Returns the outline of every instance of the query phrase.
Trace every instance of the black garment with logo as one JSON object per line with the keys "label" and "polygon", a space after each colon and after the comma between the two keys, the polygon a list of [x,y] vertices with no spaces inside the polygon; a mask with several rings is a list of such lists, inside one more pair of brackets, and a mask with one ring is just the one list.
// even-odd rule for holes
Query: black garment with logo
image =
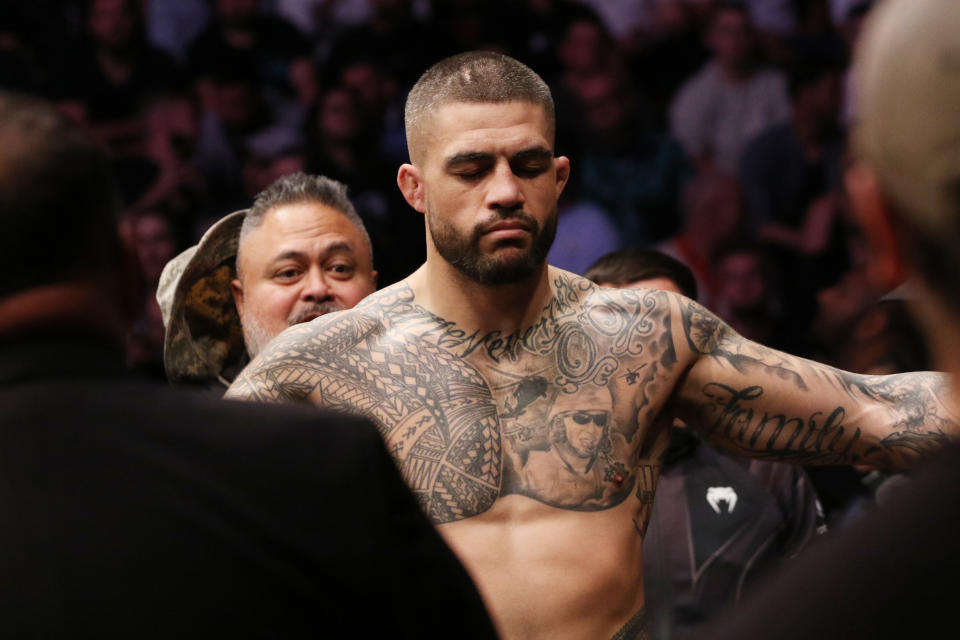
{"label": "black garment with logo", "polygon": [[706,640],[730,640],[746,638],[871,640],[956,637],[956,609],[960,592],[957,582],[960,572],[960,444],[954,444],[916,472],[876,508],[845,527],[822,537],[804,553],[803,559],[763,583],[740,605],[696,637]]}
{"label": "black garment with logo", "polygon": [[786,464],[733,458],[702,442],[691,430],[674,428],[671,432],[671,443],[657,487],[654,509],[644,542],[644,568],[646,603],[659,639],[688,637],[692,629],[726,610],[754,585],[757,579],[799,552],[816,535],[822,519],[813,487],[801,467]]}

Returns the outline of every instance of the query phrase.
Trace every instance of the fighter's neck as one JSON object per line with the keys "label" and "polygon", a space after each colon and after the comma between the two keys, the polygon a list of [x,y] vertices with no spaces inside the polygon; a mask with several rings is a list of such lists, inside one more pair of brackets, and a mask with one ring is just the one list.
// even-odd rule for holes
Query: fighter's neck
{"label": "fighter's neck", "polygon": [[478,284],[446,263],[438,265],[429,261],[408,278],[407,282],[414,292],[416,302],[435,315],[454,322],[462,328],[481,331],[499,331],[505,334],[510,334],[532,325],[537,321],[554,292],[549,279],[549,268],[546,263],[530,278],[520,282],[495,286]]}

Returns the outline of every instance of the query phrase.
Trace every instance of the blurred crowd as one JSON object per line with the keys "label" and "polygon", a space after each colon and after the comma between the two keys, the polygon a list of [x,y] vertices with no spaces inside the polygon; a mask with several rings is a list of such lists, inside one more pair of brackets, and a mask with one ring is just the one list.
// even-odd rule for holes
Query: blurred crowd
{"label": "blurred crowd", "polygon": [[[692,268],[704,303],[749,338],[854,371],[883,373],[927,367],[925,348],[896,294],[872,290],[865,276],[863,238],[851,216],[843,183],[847,129],[857,116],[848,74],[851,49],[871,4],[868,0],[485,0],[36,0],[0,5],[0,86],[50,97],[66,113],[87,125],[110,152],[124,192],[122,231],[136,245],[144,278],[154,286],[165,263],[225,213],[250,206],[254,195],[280,176],[302,169],[344,181],[371,235],[381,287],[403,278],[424,260],[423,226],[395,187],[396,169],[407,157],[403,128],[403,100],[420,73],[436,60],[465,49],[493,49],[515,56],[548,80],[558,107],[557,153],[570,156],[574,173],[560,204],[558,233],[549,262],[578,273],[608,251],[628,247],[658,248]],[[152,296],[130,339],[130,364],[160,377],[163,326]]]}

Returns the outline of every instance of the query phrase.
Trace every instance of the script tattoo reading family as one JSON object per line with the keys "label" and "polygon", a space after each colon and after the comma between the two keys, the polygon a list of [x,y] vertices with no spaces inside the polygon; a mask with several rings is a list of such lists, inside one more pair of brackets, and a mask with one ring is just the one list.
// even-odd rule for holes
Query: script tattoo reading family
{"label": "script tattoo reading family", "polygon": [[[664,427],[678,415],[724,445],[754,456],[799,462],[848,462],[894,455],[911,456],[942,445],[947,414],[938,399],[944,381],[935,374],[907,374],[891,377],[858,376],[789,356],[744,340],[703,307],[684,298],[656,290],[605,289],[565,272],[552,272],[554,295],[534,325],[516,334],[469,332],[417,305],[411,288],[403,282],[377,293],[352,310],[329,315],[285,332],[240,378],[229,395],[272,401],[293,400],[364,415],[374,420],[410,487],[435,523],[453,522],[485,512],[501,497],[517,493],[556,508],[583,511],[607,510],[633,498],[634,525],[642,536],[649,518],[665,439]],[[866,399],[891,414],[883,419],[895,426],[884,439],[861,443],[860,427],[850,417]],[[811,397],[800,404],[811,410],[793,415],[765,405],[768,384]],[[698,360],[709,359],[717,380],[680,381]],[[824,385],[843,392],[850,405],[817,402],[815,395]]]}

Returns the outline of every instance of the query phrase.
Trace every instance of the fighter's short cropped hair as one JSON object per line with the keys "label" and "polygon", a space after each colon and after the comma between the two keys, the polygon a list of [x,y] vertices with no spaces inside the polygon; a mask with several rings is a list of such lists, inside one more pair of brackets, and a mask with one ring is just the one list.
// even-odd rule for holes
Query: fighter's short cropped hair
{"label": "fighter's short cropped hair", "polygon": [[0,297],[35,286],[105,275],[117,266],[120,254],[116,215],[119,208],[119,197],[108,158],[96,143],[46,101],[21,94],[0,91],[0,243]]}
{"label": "fighter's short cropped hair", "polygon": [[555,129],[555,113],[553,99],[549,88],[542,78],[526,65],[506,55],[489,51],[473,51],[455,55],[440,61],[431,67],[421,76],[408,95],[405,107],[405,127],[411,160],[418,163],[420,156],[418,145],[421,126],[428,113],[439,107],[452,102],[486,103],[527,102],[539,105],[543,108],[550,130],[551,140]]}
{"label": "fighter's short cropped hair", "polygon": [[[245,237],[262,224],[265,216],[270,210],[280,206],[304,203],[316,203],[327,206],[338,211],[352,224],[358,229],[366,241],[372,262],[372,244],[368,233],[363,222],[349,198],[346,185],[323,175],[309,175],[302,172],[297,172],[278,179],[257,195],[252,206],[244,218],[240,233],[238,256],[242,251]],[[240,259],[237,264],[239,270]]]}

